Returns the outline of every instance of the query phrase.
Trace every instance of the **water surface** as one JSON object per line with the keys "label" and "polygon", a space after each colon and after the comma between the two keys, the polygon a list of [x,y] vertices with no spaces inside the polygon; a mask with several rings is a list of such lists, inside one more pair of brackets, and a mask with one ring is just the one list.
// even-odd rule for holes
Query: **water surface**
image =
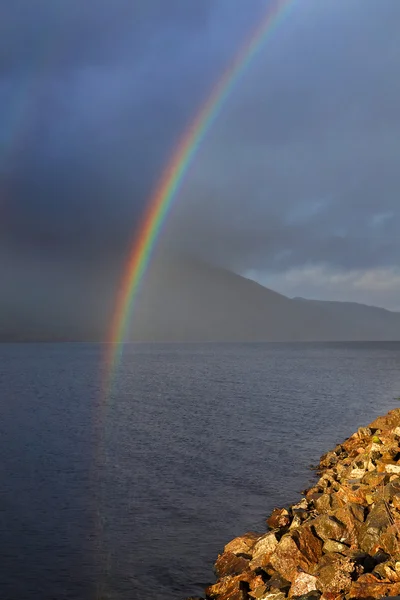
{"label": "water surface", "polygon": [[296,501],[312,475],[307,466],[356,429],[397,405],[400,392],[400,343],[338,344],[143,344],[127,345],[111,397],[105,399],[100,387],[104,346],[92,344],[0,344],[0,532],[0,596],[10,600],[111,598],[117,600],[172,600],[200,593],[205,585],[213,580],[212,563],[227,541],[248,530],[265,531],[264,517],[275,507]]}

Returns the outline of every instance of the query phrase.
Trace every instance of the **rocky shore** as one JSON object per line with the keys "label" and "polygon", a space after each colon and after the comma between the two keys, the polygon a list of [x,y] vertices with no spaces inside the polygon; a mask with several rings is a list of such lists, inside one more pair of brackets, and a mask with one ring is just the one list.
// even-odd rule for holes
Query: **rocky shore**
{"label": "rocky shore", "polygon": [[276,508],[267,520],[268,532],[263,534],[250,532],[229,542],[214,565],[218,581],[205,590],[206,598],[212,600],[282,600],[292,598],[312,600],[371,599],[400,595],[400,409],[396,409],[378,418],[367,427],[361,428],[349,438],[322,457],[317,468],[319,479],[313,487],[303,492],[304,496],[300,502],[287,508]]}

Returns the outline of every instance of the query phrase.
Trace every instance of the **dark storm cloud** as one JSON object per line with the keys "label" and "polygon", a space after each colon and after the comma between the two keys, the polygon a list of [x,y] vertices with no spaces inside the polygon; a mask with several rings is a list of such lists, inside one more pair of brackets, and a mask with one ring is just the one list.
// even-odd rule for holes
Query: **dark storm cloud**
{"label": "dark storm cloud", "polygon": [[75,246],[83,234],[88,246],[97,244],[100,248],[117,246],[117,253],[132,235],[136,221],[168,155],[185,127],[249,26],[255,22],[264,2],[256,1],[250,11],[240,4],[234,11],[226,2],[168,0],[148,0],[133,3],[124,0],[87,2],[72,0],[65,2],[19,0],[2,3],[0,25],[0,73],[1,124],[0,169],[4,203],[8,203],[8,236],[22,242],[36,244],[45,235],[61,243],[64,238]]}
{"label": "dark storm cloud", "polygon": [[244,35],[255,22],[266,2],[255,0],[250,11],[244,3],[233,10],[230,2],[171,0],[54,1],[6,0],[0,7],[0,179],[1,240],[0,273],[2,282],[1,313],[7,329],[27,331],[27,323],[34,323],[35,335],[40,335],[41,327],[51,332],[58,317],[57,330],[63,337],[68,324],[74,323],[73,331],[85,324],[82,336],[98,330],[97,311],[104,316],[104,303],[111,305],[121,267],[145,203],[171,150]]}

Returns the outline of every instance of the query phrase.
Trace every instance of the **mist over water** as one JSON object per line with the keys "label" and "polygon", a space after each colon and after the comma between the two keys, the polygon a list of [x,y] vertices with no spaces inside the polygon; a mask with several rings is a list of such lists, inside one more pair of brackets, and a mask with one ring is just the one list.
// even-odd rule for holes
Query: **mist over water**
{"label": "mist over water", "polygon": [[104,346],[85,344],[21,344],[0,346],[0,440],[2,493],[0,497],[1,559],[0,595],[8,600],[68,600],[102,597],[120,600],[176,600],[201,592],[204,585],[213,580],[212,564],[226,542],[250,529],[265,531],[264,518],[276,506],[295,501],[312,476],[307,466],[353,431],[398,404],[400,385],[400,343],[324,344],[127,344],[111,397],[105,402],[99,385]]}

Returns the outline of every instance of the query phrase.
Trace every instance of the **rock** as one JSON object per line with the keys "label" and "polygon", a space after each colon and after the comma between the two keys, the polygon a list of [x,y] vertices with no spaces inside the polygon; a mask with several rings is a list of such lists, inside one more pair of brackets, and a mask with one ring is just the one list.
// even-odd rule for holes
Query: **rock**
{"label": "rock", "polygon": [[374,549],[379,547],[379,542],[381,536],[390,524],[389,516],[384,502],[380,501],[373,506],[365,522],[360,529],[359,538],[359,544],[361,549],[369,553],[373,553]]}
{"label": "rock", "polygon": [[254,575],[253,578],[248,581],[249,587],[248,595],[252,598],[258,599],[262,598],[265,594],[267,590],[267,586],[263,579],[260,575]]}
{"label": "rock", "polygon": [[291,584],[288,580],[283,577],[279,574],[279,573],[275,572],[274,573],[268,581],[268,585],[271,589],[274,588],[278,589],[286,593],[289,591]]}
{"label": "rock", "polygon": [[400,498],[400,479],[398,478],[397,478],[393,480],[386,484],[383,490],[383,496],[384,500],[389,501],[387,502],[392,501],[394,497]]}
{"label": "rock", "polygon": [[275,508],[271,515],[267,520],[267,524],[271,529],[275,529],[282,528],[290,524],[290,516],[288,511],[284,508],[281,509]]}
{"label": "rock", "polygon": [[355,512],[353,509],[353,505],[350,503],[343,507],[334,511],[333,515],[336,519],[338,521],[344,525],[345,531],[340,541],[348,545],[357,545],[358,539],[359,531],[363,523],[355,516]]}
{"label": "rock", "polygon": [[311,525],[305,524],[300,529],[293,532],[292,536],[299,550],[302,555],[310,565],[316,564],[322,555],[322,542],[315,534]]}
{"label": "rock", "polygon": [[349,502],[364,505],[366,501],[365,495],[370,491],[368,486],[363,484],[352,484],[347,482],[341,486],[337,493],[338,497],[342,499],[345,504]]}
{"label": "rock", "polygon": [[221,578],[216,584],[209,586],[206,590],[206,597],[217,600],[248,600],[248,593],[264,585],[262,577],[259,576],[249,571],[245,571],[237,576],[229,576]]}
{"label": "rock", "polygon": [[292,582],[298,571],[298,566],[304,567],[308,567],[309,565],[308,561],[302,556],[296,544],[290,534],[286,534],[281,539],[275,551],[271,557],[271,564],[278,573]]}
{"label": "rock", "polygon": [[328,539],[324,544],[323,547],[323,551],[324,553],[335,552],[340,553],[345,552],[348,548],[349,547],[340,542],[333,540]]}
{"label": "rock", "polygon": [[349,599],[362,599],[381,598],[384,596],[388,595],[390,587],[389,582],[385,582],[378,579],[373,575],[369,573],[361,575],[360,576],[357,581],[352,582],[348,596]]}
{"label": "rock", "polygon": [[296,600],[320,600],[321,596],[321,592],[317,591],[313,591],[299,597],[298,596]]}
{"label": "rock", "polygon": [[270,564],[270,559],[278,544],[278,541],[275,534],[273,532],[269,532],[258,539],[252,549],[252,559],[249,565],[250,568],[254,570],[255,569],[264,567]]}
{"label": "rock", "polygon": [[308,502],[313,502],[321,496],[322,496],[323,492],[322,488],[315,486],[306,491],[306,498]]}
{"label": "rock", "polygon": [[206,597],[211,599],[222,600],[246,600],[248,596],[240,576],[232,577],[228,576],[220,580],[215,584],[206,588]]}
{"label": "rock", "polygon": [[322,555],[322,542],[315,536],[307,525],[303,525],[300,529],[291,532],[283,536],[271,558],[271,563],[275,570],[290,581],[294,580],[299,568],[306,571],[314,564],[316,564]]}
{"label": "rock", "polygon": [[330,592],[335,594],[344,593],[350,590],[352,582],[351,575],[354,571],[354,564],[352,560],[337,554],[332,553],[324,555],[313,574],[317,577],[318,584],[318,588],[324,593]]}
{"label": "rock", "polygon": [[378,417],[376,420],[372,422],[369,426],[371,430],[392,430],[399,426],[400,426],[400,409],[395,409],[391,411],[386,415]]}
{"label": "rock", "polygon": [[359,439],[369,438],[371,437],[372,433],[371,429],[368,427],[360,427],[357,431],[357,435]]}
{"label": "rock", "polygon": [[263,584],[251,591],[249,591],[249,596],[257,600],[261,599],[266,597],[267,592],[267,588],[265,584]]}
{"label": "rock", "polygon": [[317,591],[317,580],[315,576],[305,573],[300,572],[296,575],[292,583],[289,594],[289,597],[300,597],[306,595],[310,592],[314,592]]}
{"label": "rock", "polygon": [[386,464],[385,469],[386,472],[389,473],[396,474],[400,474],[400,465],[396,464]]}
{"label": "rock", "polygon": [[372,574],[382,579],[386,579],[393,583],[400,583],[400,572],[396,571],[396,564],[394,560],[390,560],[385,562],[378,564],[374,569]]}
{"label": "rock", "polygon": [[236,538],[227,544],[224,549],[224,553],[230,552],[237,555],[241,555],[247,558],[251,558],[252,556],[251,552],[253,547],[261,535],[253,532],[249,532],[244,535]]}
{"label": "rock", "polygon": [[319,463],[319,468],[329,468],[336,464],[338,462],[338,458],[337,454],[333,451],[330,451],[322,456]]}
{"label": "rock", "polygon": [[367,472],[363,478],[362,482],[371,488],[375,488],[381,485],[386,482],[387,478],[387,476],[383,473],[378,473],[375,471],[370,471],[372,472]]}
{"label": "rock", "polygon": [[320,513],[327,513],[331,511],[332,509],[332,498],[333,494],[327,493],[325,493],[316,499],[314,502],[315,509]]}
{"label": "rock", "polygon": [[302,498],[302,500],[296,504],[292,506],[292,510],[293,514],[295,511],[301,511],[305,510],[306,512],[309,508],[309,505],[306,499],[307,498]]}
{"label": "rock", "polygon": [[226,552],[220,555],[219,555],[214,567],[216,573],[219,578],[224,577],[230,575],[237,575],[246,570],[249,564],[249,559],[237,555],[231,552]]}
{"label": "rock", "polygon": [[291,530],[299,528],[302,524],[302,522],[303,522],[301,517],[299,514],[295,514],[292,519],[292,521],[289,527],[289,530]]}
{"label": "rock", "polygon": [[277,589],[273,589],[265,593],[259,600],[286,600],[286,595],[281,591]]}
{"label": "rock", "polygon": [[396,521],[393,525],[389,525],[385,531],[385,532],[380,535],[379,540],[379,546],[384,552],[398,560],[400,559],[400,552],[399,529],[399,525]]}
{"label": "rock", "polygon": [[349,474],[349,478],[352,479],[361,480],[364,476],[366,473],[366,468],[361,468],[355,467],[357,468],[352,469],[350,473]]}
{"label": "rock", "polygon": [[326,515],[322,515],[313,520],[313,526],[319,538],[325,541],[327,539],[341,541],[346,538],[346,530],[345,526],[333,517]]}

